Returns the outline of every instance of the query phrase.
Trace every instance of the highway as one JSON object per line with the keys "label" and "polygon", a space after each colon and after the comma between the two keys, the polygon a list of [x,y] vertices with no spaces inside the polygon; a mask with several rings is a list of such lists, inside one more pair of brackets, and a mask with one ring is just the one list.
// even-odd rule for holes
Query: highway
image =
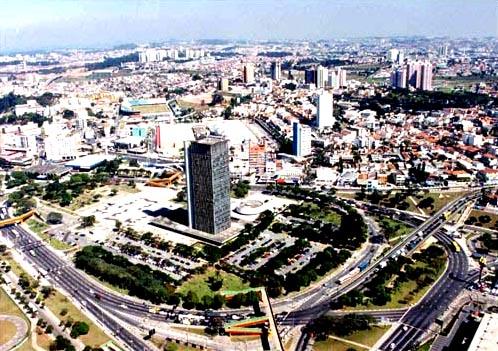
{"label": "highway", "polygon": [[468,262],[466,254],[462,251],[456,253],[452,248],[452,239],[445,234],[439,233],[435,236],[445,248],[448,253],[448,267],[446,271],[443,275],[419,303],[409,310],[402,318],[399,325],[381,346],[379,350],[409,350],[428,329],[465,287],[467,281],[471,280],[475,273],[468,274]]}
{"label": "highway", "polygon": [[[394,343],[397,350],[403,350],[414,344],[425,331],[422,327],[428,327],[462,289],[465,281],[473,277],[465,277],[468,267],[467,257],[462,251],[457,255],[451,250],[449,256],[449,266],[445,275],[429,292],[427,296],[435,299],[436,304],[429,304],[425,298],[422,303],[411,309],[403,316],[401,329],[395,331],[394,340],[390,337],[388,341],[387,347]],[[479,191],[474,191],[447,204],[439,211],[416,228],[413,232],[374,263],[351,283],[342,288],[334,289],[329,293],[329,297],[323,299],[310,307],[306,307],[292,311],[282,323],[293,325],[313,320],[327,311],[331,301],[343,294],[360,286],[370,279],[370,275],[375,274],[375,269],[381,262],[389,260],[394,256],[421,232],[424,240],[437,233],[437,238],[446,242],[451,239],[438,230],[447,222],[443,215],[445,212],[458,213],[466,204],[479,196]],[[306,333],[302,333],[297,346],[296,350],[305,350],[310,336]],[[450,275],[461,278],[461,281],[450,278]],[[448,289],[452,289],[451,293],[444,293]],[[383,344],[384,350],[387,345]],[[409,336],[405,336],[408,332]]]}

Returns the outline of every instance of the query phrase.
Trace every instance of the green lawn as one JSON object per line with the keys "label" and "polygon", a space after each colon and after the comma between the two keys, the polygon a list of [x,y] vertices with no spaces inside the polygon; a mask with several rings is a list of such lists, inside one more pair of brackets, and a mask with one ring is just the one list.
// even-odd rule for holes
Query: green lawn
{"label": "green lawn", "polygon": [[391,239],[395,239],[403,237],[410,233],[413,229],[400,221],[394,220],[386,216],[380,216],[376,218],[379,218],[378,222],[386,236]]}
{"label": "green lawn", "polygon": [[25,223],[28,225],[29,229],[38,234],[42,240],[46,242],[54,248],[58,250],[66,250],[71,248],[72,246],[58,239],[53,237],[44,231],[50,227],[48,225],[42,222],[38,221],[34,219],[30,219]]}
{"label": "green lawn", "polygon": [[333,339],[329,338],[331,339],[329,339],[325,341],[319,341],[315,342],[311,349],[314,351],[347,351],[352,348],[353,348],[358,351],[366,351],[369,349],[365,348],[361,348],[357,346],[348,343]]}
{"label": "green lawn", "polygon": [[341,215],[338,213],[332,210],[321,208],[317,205],[313,203],[303,203],[302,207],[306,209],[306,210],[313,219],[331,223],[339,226],[341,222]]}
{"label": "green lawn", "polygon": [[[56,316],[62,320],[66,320],[70,318],[74,321],[84,321],[89,325],[90,329],[88,334],[79,337],[84,344],[95,348],[109,341],[111,339],[73,304],[70,300],[58,291],[56,290],[52,295],[45,300],[46,307],[52,311]],[[60,312],[64,309],[67,309],[67,314],[63,316]]]}
{"label": "green lawn", "polygon": [[[208,268],[207,273],[195,275],[185,282],[178,288],[178,292],[182,294],[187,294],[189,290],[193,292],[200,298],[206,295],[213,296],[217,293],[211,290],[207,281],[210,276],[214,276],[216,271],[214,268]],[[233,274],[225,272],[220,270],[219,272],[223,280],[222,289],[221,287],[220,291],[227,290],[240,290],[244,289],[249,288],[249,284],[243,282],[241,278]]]}
{"label": "green lawn", "polygon": [[[370,330],[357,331],[348,336],[342,337],[342,339],[348,340],[371,347],[380,339],[389,328],[389,326],[372,326]],[[313,351],[327,351],[334,350],[345,351],[349,348],[354,348],[359,351],[368,350],[367,348],[362,348],[353,344],[351,344],[341,341],[330,338],[325,341],[317,341],[313,346]]]}

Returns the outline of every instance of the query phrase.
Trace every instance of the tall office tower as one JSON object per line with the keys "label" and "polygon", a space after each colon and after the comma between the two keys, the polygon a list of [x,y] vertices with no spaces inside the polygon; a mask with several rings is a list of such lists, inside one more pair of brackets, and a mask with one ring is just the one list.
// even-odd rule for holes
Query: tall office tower
{"label": "tall office tower", "polygon": [[305,70],[305,84],[316,84],[316,71],[313,69],[309,69]]}
{"label": "tall office tower", "polygon": [[254,82],[254,65],[251,63],[246,63],[243,68],[243,77],[244,83],[249,84]]}
{"label": "tall office tower", "polygon": [[281,79],[281,63],[278,61],[274,61],[276,62],[272,62],[271,67],[271,76],[272,80],[275,80],[280,81]]}
{"label": "tall office tower", "polygon": [[230,182],[228,145],[225,139],[213,137],[206,137],[206,138],[195,141],[185,143],[185,170],[187,187],[188,207],[189,226],[194,229],[208,233],[215,234],[222,232],[230,227]]}
{"label": "tall office tower", "polygon": [[218,90],[224,92],[228,91],[229,86],[229,82],[227,78],[220,78],[218,82]]}
{"label": "tall office tower", "polygon": [[315,83],[317,88],[324,88],[328,80],[328,69],[322,66],[318,66],[316,70],[316,74]]}
{"label": "tall office tower", "polygon": [[432,80],[433,76],[432,69],[432,64],[428,61],[424,61],[426,62],[421,63],[419,67],[420,77],[420,85],[416,87],[417,89],[426,90],[432,90]]}
{"label": "tall office tower", "polygon": [[301,123],[297,122],[293,122],[293,140],[292,147],[294,155],[300,157],[306,156],[311,154],[311,130],[308,126],[304,126],[300,124]]}
{"label": "tall office tower", "polygon": [[391,86],[396,88],[403,89],[407,88],[407,75],[406,70],[404,67],[400,67],[393,71],[391,75]]}
{"label": "tall office tower", "polygon": [[317,115],[317,119],[316,126],[321,130],[327,127],[331,127],[335,124],[335,119],[333,116],[333,96],[329,92],[323,91],[318,97]]}

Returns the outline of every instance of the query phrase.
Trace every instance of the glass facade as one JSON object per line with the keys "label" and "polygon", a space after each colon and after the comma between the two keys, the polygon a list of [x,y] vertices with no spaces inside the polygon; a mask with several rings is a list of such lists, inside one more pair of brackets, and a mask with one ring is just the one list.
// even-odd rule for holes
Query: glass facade
{"label": "glass facade", "polygon": [[187,143],[185,148],[186,152],[185,165],[187,184],[188,205],[189,217],[189,224],[191,228],[209,233],[216,234],[230,228],[230,188],[229,157],[227,141],[221,138],[207,137],[207,138]]}

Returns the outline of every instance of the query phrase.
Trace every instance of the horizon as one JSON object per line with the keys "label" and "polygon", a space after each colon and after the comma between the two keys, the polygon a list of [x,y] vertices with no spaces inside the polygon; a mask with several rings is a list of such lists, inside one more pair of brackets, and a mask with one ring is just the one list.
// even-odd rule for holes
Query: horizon
{"label": "horizon", "polygon": [[402,3],[392,0],[379,3],[372,0],[362,0],[352,1],[336,0],[324,3],[319,1],[254,1],[244,2],[240,0],[228,1],[201,0],[197,1],[129,1],[107,0],[99,2],[90,0],[76,1],[71,0],[58,2],[27,0],[3,5],[0,17],[0,53],[15,53],[70,49],[100,49],[127,44],[145,44],[178,41],[224,40],[232,41],[310,41],[371,38],[439,37],[452,39],[496,38],[498,33],[497,4],[495,0],[480,0],[471,2],[444,0],[434,3],[428,0],[420,0]]}

